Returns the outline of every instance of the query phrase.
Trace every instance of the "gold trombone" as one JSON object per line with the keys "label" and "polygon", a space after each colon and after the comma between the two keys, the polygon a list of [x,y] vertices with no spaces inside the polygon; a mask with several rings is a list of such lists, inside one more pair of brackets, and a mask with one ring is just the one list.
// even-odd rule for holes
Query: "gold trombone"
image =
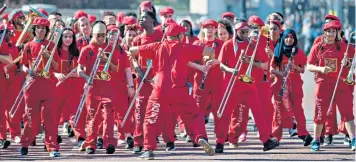
{"label": "gold trombone", "polygon": [[[346,78],[343,79],[343,82],[349,85],[354,85],[355,83],[355,82],[353,78],[353,70],[355,69],[356,55],[354,55],[354,56],[351,63],[352,63],[348,74]],[[350,35],[350,40],[349,40],[347,48],[348,48],[351,43],[350,44],[352,36],[356,34],[355,32],[352,32]]]}
{"label": "gold trombone", "polygon": [[[331,100],[328,108],[327,115],[331,115],[330,114],[332,110],[333,101],[335,97],[336,93],[336,92],[338,85],[342,72],[344,66],[346,66],[348,50],[350,45],[350,40],[347,45],[346,52],[345,50],[344,56],[342,60],[341,66],[338,75],[335,86],[333,91]],[[352,79],[352,68],[350,68],[350,71],[348,76],[344,82],[347,84],[346,82],[353,82],[351,81]],[[351,39],[354,34],[355,36],[355,32],[351,32],[353,33],[350,33],[350,37]],[[350,73],[351,71],[351,75]]]}

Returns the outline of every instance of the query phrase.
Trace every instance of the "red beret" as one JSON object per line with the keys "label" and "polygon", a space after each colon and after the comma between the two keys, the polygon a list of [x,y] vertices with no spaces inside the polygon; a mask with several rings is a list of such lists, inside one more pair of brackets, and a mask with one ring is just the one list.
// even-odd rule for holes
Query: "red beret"
{"label": "red beret", "polygon": [[186,31],[187,30],[183,27],[177,24],[175,24],[173,23],[166,27],[165,32],[166,35],[169,36],[176,36],[180,34],[181,33],[185,33]]}
{"label": "red beret", "polygon": [[274,24],[278,25],[281,30],[282,26],[280,22],[280,21],[275,20],[271,20],[270,22],[269,20],[269,24]]}
{"label": "red beret", "polygon": [[143,1],[142,3],[141,1],[140,8],[147,7],[152,9],[152,3],[149,1]]}
{"label": "red beret", "polygon": [[341,29],[342,27],[342,23],[341,25],[340,21],[335,20],[333,21],[332,21],[323,25],[323,30],[331,29],[332,28]]}
{"label": "red beret", "polygon": [[11,13],[4,13],[2,17],[2,19],[4,19],[8,20],[9,14]]}
{"label": "red beret", "polygon": [[119,28],[115,25],[109,25],[108,24],[107,29],[108,32],[113,29],[117,29]]}
{"label": "red beret", "polygon": [[[14,30],[14,26],[12,24],[8,23],[7,26],[7,30],[10,31]],[[1,24],[0,26],[0,30],[4,30],[6,25],[5,24]]]}
{"label": "red beret", "polygon": [[136,24],[136,20],[130,16],[125,16],[123,19],[122,24],[133,25],[131,24]]}
{"label": "red beret", "polygon": [[42,8],[40,8],[37,10],[47,17],[49,16],[47,12]]}
{"label": "red beret", "polygon": [[249,29],[249,27],[247,23],[248,22],[240,22],[235,25],[235,30]]}
{"label": "red beret", "polygon": [[165,7],[161,9],[160,10],[160,15],[173,14],[174,14],[174,10],[170,7]]}
{"label": "red beret", "polygon": [[78,18],[84,17],[88,18],[88,14],[82,10],[79,10],[74,13],[74,18],[76,19],[80,19]]}
{"label": "red beret", "polygon": [[255,15],[253,15],[249,17],[248,22],[250,24],[255,24],[259,26],[264,26],[265,25],[262,19],[259,17]]}
{"label": "red beret", "polygon": [[330,14],[326,15],[324,18],[324,22],[326,19],[330,19],[340,21],[340,20],[337,16]]}
{"label": "red beret", "polygon": [[33,22],[32,25],[42,25],[48,27],[49,27],[50,23],[47,19],[40,17],[36,17]]}
{"label": "red beret", "polygon": [[214,20],[212,19],[208,19],[204,21],[203,21],[201,25],[202,27],[203,28],[204,28],[210,25],[216,28],[218,27],[218,23]]}
{"label": "red beret", "polygon": [[117,14],[116,17],[116,21],[120,23],[121,24],[125,16],[125,13],[123,12],[121,12]]}
{"label": "red beret", "polygon": [[222,14],[222,18],[228,17],[235,18],[235,17],[234,13],[230,12],[226,12]]}
{"label": "red beret", "polygon": [[22,11],[23,10],[16,10],[12,11],[8,16],[8,19],[13,21],[22,16],[24,16],[24,15]]}
{"label": "red beret", "polygon": [[91,23],[95,22],[97,18],[96,17],[95,15],[89,14],[88,13],[88,18],[90,23]]}

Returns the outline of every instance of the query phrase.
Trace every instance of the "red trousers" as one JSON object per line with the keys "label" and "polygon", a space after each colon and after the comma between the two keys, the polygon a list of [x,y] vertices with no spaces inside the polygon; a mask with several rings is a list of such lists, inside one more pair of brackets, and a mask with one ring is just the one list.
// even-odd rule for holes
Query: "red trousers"
{"label": "red trousers", "polygon": [[121,134],[128,133],[132,133],[134,132],[133,121],[133,115],[134,109],[131,109],[131,112],[130,112],[128,117],[123,126],[124,127],[121,127],[121,123],[125,116],[127,112],[129,106],[129,102],[128,91],[126,83],[119,83],[121,84],[117,84],[117,92],[115,99],[117,101],[114,106],[115,108],[115,119],[117,120],[118,130],[117,132]]}
{"label": "red trousers", "polygon": [[235,87],[239,87],[241,89],[234,89],[231,94],[225,109],[232,111],[230,127],[229,134],[229,139],[228,139],[230,143],[238,143],[238,138],[245,130],[248,123],[248,117],[249,109],[251,108],[252,113],[254,117],[256,125],[257,125],[260,136],[259,135],[260,140],[264,143],[270,138],[270,134],[268,131],[267,125],[264,118],[263,112],[260,105],[257,94],[255,84],[249,85],[240,85],[246,83],[241,83],[238,85],[235,84]]}
{"label": "red trousers", "polygon": [[302,87],[303,83],[300,79],[296,78],[292,78],[288,80],[287,87],[288,88],[283,91],[289,95],[284,97],[286,97],[288,103],[282,103],[282,97],[278,95],[282,86],[282,79],[279,77],[276,81],[271,87],[272,93],[273,104],[275,111],[273,117],[272,132],[273,136],[277,138],[280,141],[282,137],[283,129],[283,122],[286,120],[283,120],[285,113],[289,117],[292,112],[295,117],[297,124],[298,136],[305,136],[310,135],[306,128],[306,121],[303,106],[302,108],[303,91]]}
{"label": "red trousers", "polygon": [[[328,110],[332,95],[334,87],[335,87],[335,82],[330,82],[322,81],[318,83],[317,82],[315,89],[315,106],[314,123],[319,124],[323,124],[326,122],[327,118],[330,118],[330,116],[326,116],[326,114]],[[352,105],[352,95],[351,88],[347,85],[341,82],[339,82],[339,83],[334,100],[334,102],[337,106],[341,116],[341,120],[345,122],[349,121],[354,120],[353,110]]]}
{"label": "red trousers", "polygon": [[[134,146],[143,146],[144,138],[143,129],[144,117],[146,113],[146,108],[148,104],[148,100],[153,88],[152,89],[152,85],[148,83],[144,83],[141,89],[137,98],[136,99],[135,111],[134,115],[135,121],[134,142]],[[136,87],[137,89],[139,83],[137,79]]]}
{"label": "red trousers", "polygon": [[173,113],[178,113],[185,125],[188,135],[196,142],[201,138],[207,138],[206,134],[206,130],[203,128],[204,122],[203,118],[200,119],[199,110],[195,102],[193,97],[188,95],[188,90],[185,86],[181,88],[173,88],[168,91],[170,92],[163,93],[159,90],[155,88],[149,98],[148,105],[146,108],[146,112],[143,125],[144,129],[144,150],[155,150],[157,147],[156,137],[160,127],[162,126],[163,134],[163,138],[167,141],[175,141],[171,126],[176,126],[168,121],[172,122],[171,118]]}
{"label": "red trousers", "polygon": [[1,75],[0,82],[0,139],[7,139],[6,130],[6,119],[5,115],[6,109],[5,105],[6,105],[5,99],[6,93],[6,82],[4,78],[4,73],[0,71],[0,77]]}
{"label": "red trousers", "polygon": [[113,103],[112,99],[114,98],[114,94],[109,92],[107,88],[102,88],[97,85],[91,94],[89,94],[86,104],[88,109],[87,111],[88,115],[88,120],[89,122],[87,126],[88,130],[88,138],[84,141],[83,146],[85,148],[91,148],[96,149],[96,145],[99,126],[102,120],[103,126],[103,134],[104,148],[107,148],[108,145],[111,144],[116,148],[117,141],[114,137],[114,109],[112,103]]}
{"label": "red trousers", "polygon": [[51,80],[44,79],[37,77],[30,88],[26,91],[25,96],[25,103],[24,126],[23,133],[21,137],[21,147],[28,147],[33,141],[35,139],[38,132],[41,120],[41,109],[43,106],[43,121],[45,125],[45,144],[49,152],[55,150],[59,150],[59,145],[56,139],[57,139],[58,127],[57,123],[52,120],[56,118],[53,110],[57,109],[56,97],[55,92],[55,81]]}
{"label": "red trousers", "polygon": [[25,103],[23,99],[14,117],[12,118],[10,118],[9,114],[8,114],[12,107],[17,96],[20,91],[22,84],[24,80],[24,76],[22,75],[19,76],[14,77],[16,78],[10,78],[9,80],[5,80],[7,81],[6,86],[7,86],[6,91],[6,109],[7,107],[6,117],[9,128],[10,134],[12,139],[14,139],[16,135],[17,136],[21,136],[21,132],[20,123],[22,116],[24,112]]}

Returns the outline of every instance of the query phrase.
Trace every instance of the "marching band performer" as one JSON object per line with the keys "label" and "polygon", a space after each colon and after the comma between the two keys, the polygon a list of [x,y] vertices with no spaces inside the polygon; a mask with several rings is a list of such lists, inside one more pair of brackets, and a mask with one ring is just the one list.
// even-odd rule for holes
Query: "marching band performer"
{"label": "marching band performer", "polygon": [[[141,20],[141,16],[143,12],[148,11],[152,12],[154,16],[155,15],[157,15],[156,10],[154,6],[151,2],[152,1],[147,0],[146,1],[142,1],[139,6],[138,11],[138,20]],[[156,16],[155,16],[154,23],[153,21],[154,26],[155,26],[159,25],[158,20],[157,22]]]}
{"label": "marching band performer", "polygon": [[[343,56],[353,58],[354,50],[351,45],[346,52],[347,46],[344,42],[337,39],[337,30],[341,25],[339,21],[332,21],[323,25],[323,41],[313,45],[307,61],[307,70],[316,73],[315,80],[316,84],[315,91],[315,103],[316,101],[314,120],[314,139],[311,144],[312,145],[311,150],[316,151],[320,149],[320,138],[324,123],[329,115],[332,115],[328,112],[330,102],[333,98],[341,115],[341,119],[345,122],[345,126],[352,142],[351,143],[352,150],[355,150],[355,130],[354,117],[352,107],[352,93],[349,91],[352,89],[342,82],[337,85],[338,80],[346,77],[348,75],[344,72],[341,72],[341,78],[337,78],[342,66],[346,66],[346,62],[343,58]],[[333,87],[338,86],[334,94],[330,87]],[[339,65],[341,61],[343,65]],[[335,95],[335,99],[331,95]]]}
{"label": "marching band performer", "polygon": [[[0,97],[0,148],[5,149],[9,146],[10,146],[11,142],[7,140],[6,127],[7,129],[6,122],[6,107],[7,89],[11,87],[7,87],[6,74],[8,70],[5,66],[11,65],[13,64],[13,60],[11,54],[12,54],[16,51],[12,51],[11,47],[9,47],[9,42],[11,30],[13,30],[13,26],[7,27],[7,30],[5,30],[6,26],[5,24],[1,24],[0,27],[1,36],[4,35],[4,41],[3,39],[0,45]],[[11,135],[13,135],[13,132],[11,132]],[[19,124],[19,120],[18,123],[16,124]]]}
{"label": "marching band performer", "polygon": [[76,43],[79,50],[80,52],[81,50],[81,49],[89,44],[91,37],[91,32],[92,28],[88,19],[84,16],[83,16],[78,19],[77,23],[79,31],[79,37],[77,37]]}
{"label": "marching band performer", "polygon": [[[194,97],[199,108],[201,113],[200,112],[200,116],[202,121],[204,117],[208,119],[210,113],[207,109],[209,103],[209,99],[212,100],[212,111],[216,112],[217,108],[222,96],[220,88],[222,78],[222,74],[218,66],[212,66],[207,73],[196,72],[194,79]],[[224,42],[216,38],[216,31],[218,27],[218,24],[215,20],[209,19],[202,22],[201,27],[200,40],[195,41],[193,44],[195,45],[206,46],[215,49],[215,57],[218,57],[222,46]],[[224,118],[217,118],[215,113],[212,113],[215,115],[214,119],[215,127],[214,132],[216,135],[216,142],[217,144],[215,150],[216,153],[223,153],[223,147],[226,139],[226,135],[228,130],[228,126],[229,122],[228,117]],[[204,127],[205,130],[205,124]]]}
{"label": "marching band performer", "polygon": [[[145,153],[139,157],[143,159],[154,159],[153,150],[156,150],[157,145],[156,138],[159,127],[162,124],[164,129],[166,123],[159,123],[166,119],[163,115],[172,113],[169,108],[170,106],[172,111],[179,114],[184,122],[187,129],[187,133],[195,140],[195,142],[200,144],[208,155],[213,155],[214,151],[208,143],[205,136],[206,132],[203,128],[204,123],[198,117],[198,108],[194,102],[193,98],[187,94],[186,84],[187,70],[187,65],[197,68],[202,67],[189,61],[200,60],[202,56],[212,57],[214,52],[210,48],[189,45],[181,43],[184,36],[185,28],[177,24],[173,23],[166,27],[167,42],[166,40],[161,43],[154,43],[130,48],[129,56],[141,55],[151,59],[154,65],[155,76],[154,87],[149,99],[146,111],[144,125],[144,147]],[[193,55],[186,55],[187,52],[191,53]]]}
{"label": "marching band performer", "polygon": [[192,44],[196,41],[200,39],[199,38],[195,36],[194,36],[192,28],[193,28],[192,23],[188,20],[182,20],[180,24],[181,26],[185,27],[185,28],[187,32],[186,31],[185,36],[183,42],[184,42],[188,44]]}
{"label": "marching band performer", "polygon": [[[106,154],[114,154],[117,143],[116,139],[114,137],[113,126],[114,128],[114,115],[113,102],[115,94],[111,86],[110,80],[106,80],[99,78],[95,78],[93,85],[89,85],[85,84],[85,86],[93,86],[88,96],[86,103],[89,125],[87,125],[88,129],[88,135],[87,139],[83,142],[79,150],[85,150],[86,154],[94,154],[97,147],[96,143],[97,141],[97,137],[98,127],[100,123],[101,117],[103,117],[103,132],[104,136],[103,139],[104,147],[106,150]],[[93,29],[92,31],[93,37],[90,43],[82,49],[78,61],[78,75],[86,79],[90,79],[88,75],[91,71],[97,56],[100,48],[104,50],[107,45],[105,42],[107,31],[107,27],[103,21],[96,21],[93,25]],[[109,67],[110,71],[114,72],[118,72],[118,67],[117,56],[114,54],[112,54],[111,62],[109,62]],[[105,63],[109,60],[104,53],[101,57],[103,61],[98,63],[100,63],[99,70],[102,70]]]}
{"label": "marching band performer", "polygon": [[[134,134],[134,146],[133,153],[137,154],[141,152],[143,147],[144,141],[143,127],[144,117],[146,112],[146,108],[148,103],[148,98],[152,91],[152,86],[148,80],[143,84],[142,89],[141,89],[137,98],[136,104],[135,117],[136,126]],[[153,24],[155,19],[155,15],[149,11],[143,12],[139,21],[140,25],[144,30],[144,32],[133,40],[133,46],[137,46],[155,42],[160,42],[163,36],[162,30],[155,30]],[[140,55],[138,57],[138,63],[144,73],[147,70],[148,62],[147,58]],[[148,74],[147,78],[153,78],[153,74],[152,69]],[[136,88],[142,80],[140,79],[136,79]]]}
{"label": "marching band performer", "polygon": [[[73,30],[75,34],[78,34],[80,26],[79,27],[78,20],[83,17],[88,18],[88,14],[85,11],[81,10],[77,10],[74,14],[73,18],[74,18],[71,23],[70,26],[73,26]],[[79,36],[76,37],[79,38]]]}
{"label": "marching band performer", "polygon": [[110,11],[105,11],[103,14],[102,20],[104,21],[107,26],[110,25],[116,25],[116,16],[114,12]]}
{"label": "marching band performer", "polygon": [[228,20],[226,21],[230,22],[231,25],[233,25],[235,21],[235,14],[231,12],[226,12],[222,14],[222,19],[224,20]]}
{"label": "marching band performer", "polygon": [[[46,48],[44,51],[41,47],[50,44],[50,50],[53,50],[54,44],[45,39],[45,38],[49,32],[49,20],[37,16],[33,22],[33,35],[36,37],[30,42],[25,45],[23,57],[21,61],[24,72],[28,74],[30,71],[34,70],[32,75],[35,75],[32,85],[25,93],[25,103],[24,126],[23,133],[21,137],[21,146],[20,151],[21,155],[28,155],[28,147],[36,137],[40,125],[41,109],[43,106],[43,121],[45,125],[45,145],[50,154],[51,157],[56,157],[60,156],[59,149],[59,145],[57,142],[58,124],[52,120],[55,119],[55,115],[52,109],[57,110],[55,87],[55,85],[53,77],[48,79],[39,74],[40,70],[47,70],[44,66],[49,62],[51,66],[50,71],[50,75],[52,75],[52,71],[58,71],[58,63],[60,59],[57,52],[54,52],[52,60],[48,52]],[[39,68],[37,69],[30,69],[36,57],[42,57]],[[41,54],[43,56],[37,56]]]}
{"label": "marching band performer", "polygon": [[232,24],[231,24],[226,20],[219,20],[218,22],[218,26],[217,35],[219,39],[225,42],[226,41],[232,38],[233,34]]}
{"label": "marching band performer", "polygon": [[160,10],[160,16],[161,24],[155,27],[155,30],[158,30],[163,31],[164,29],[162,25],[164,24],[164,21],[165,23],[167,19],[173,19],[174,9],[168,6],[165,7],[161,9]]}
{"label": "marching band performer", "polygon": [[[304,141],[304,146],[309,146],[313,138],[309,134],[306,128],[306,121],[303,108],[302,106],[303,90],[302,88],[303,82],[301,78],[300,73],[304,73],[304,67],[306,64],[306,57],[304,53],[301,49],[297,47],[298,42],[295,31],[291,29],[288,29],[283,32],[281,37],[274,51],[274,56],[271,62],[271,67],[270,69],[272,74],[275,78],[271,86],[272,93],[274,105],[273,126],[272,132],[274,137],[275,137],[280,141],[282,137],[283,114],[286,112],[292,111],[295,116],[297,123],[298,136]],[[283,93],[280,94],[281,89],[283,89]],[[287,103],[283,103],[286,101],[292,104]],[[291,59],[291,62],[287,61]],[[285,97],[288,100],[284,100]]]}
{"label": "marching band performer", "polygon": [[[259,137],[262,142],[264,146],[263,150],[266,151],[274,148],[277,146],[277,142],[272,137],[270,140],[270,134],[267,130],[267,126],[263,118],[263,116],[259,101],[257,95],[255,84],[250,85],[239,81],[237,81],[232,90],[231,99],[227,102],[226,109],[223,113],[229,114],[232,113],[229,134],[229,138],[228,138],[231,147],[237,147],[238,138],[244,131],[248,121],[248,113],[250,107],[260,134]],[[249,43],[247,40],[249,29],[247,22],[241,21],[237,23],[235,28],[236,32],[236,40],[230,39],[229,41],[225,42],[222,48],[218,59],[221,63],[220,64],[220,68],[225,71],[226,75],[223,81],[222,88],[227,89],[230,77],[235,77],[232,75],[238,75],[236,69],[233,68],[238,61],[237,61],[240,55],[244,55],[244,52],[240,52],[245,50],[247,51],[247,55],[251,55],[252,51],[256,45],[251,42],[254,45],[250,45],[248,50],[246,49]],[[262,53],[256,50],[256,57],[253,63],[253,68],[258,68],[267,69],[268,63],[268,57]],[[250,63],[250,59],[245,56],[241,57],[245,63],[241,66],[240,72],[247,72],[247,65],[246,63]],[[238,48],[236,52],[234,52],[234,48]]]}

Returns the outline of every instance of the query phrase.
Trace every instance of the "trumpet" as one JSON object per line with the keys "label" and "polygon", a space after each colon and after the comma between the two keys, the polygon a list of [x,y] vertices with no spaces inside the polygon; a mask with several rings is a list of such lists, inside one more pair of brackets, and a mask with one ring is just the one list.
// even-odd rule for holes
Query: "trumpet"
{"label": "trumpet", "polygon": [[[343,79],[343,82],[349,85],[354,85],[355,83],[354,79],[353,78],[353,70],[355,69],[356,55],[355,55],[352,60],[350,69],[348,74],[346,78]],[[350,34],[350,40],[352,37],[352,35],[355,35],[355,32],[354,32]],[[348,44],[347,49],[348,47],[351,43],[350,42],[352,41],[349,41]]]}
{"label": "trumpet", "polygon": [[[117,31],[116,34],[117,32],[114,43],[112,46],[111,52],[109,52],[109,57],[108,58],[107,63],[106,63],[104,68],[103,71],[99,72],[96,76],[97,79],[101,79],[104,80],[109,81],[111,78],[110,74],[108,72],[110,65],[112,56],[114,51],[119,38],[119,30],[117,29],[114,29],[110,30],[109,34],[111,34],[115,31]],[[104,52],[102,53],[107,54],[108,52]]]}
{"label": "trumpet", "polygon": [[[221,102],[219,106],[219,108],[217,112],[217,117],[220,118],[222,117],[224,111],[229,98],[237,78],[236,76],[232,76],[235,74],[232,74],[232,75],[229,81],[228,85],[224,94]],[[234,72],[238,74],[241,68],[243,63],[242,64],[242,59],[243,55],[246,55],[246,53],[249,48],[251,41],[250,39],[245,53],[242,49],[241,52],[241,53],[234,68]],[[233,43],[234,53],[236,54],[237,49],[236,38],[235,30],[234,29],[234,34]]]}
{"label": "trumpet", "polygon": [[[257,42],[252,55],[250,61],[248,68],[245,74],[246,75],[240,75],[239,80],[245,83],[249,83],[250,84],[254,82],[254,80],[251,76],[252,69],[254,61],[254,60],[258,46],[260,38],[262,33],[260,32],[258,35]],[[254,34],[256,34],[255,31]]]}
{"label": "trumpet", "polygon": [[[76,126],[79,120],[82,111],[88,96],[90,88],[90,84],[91,86],[93,83],[94,78],[100,64],[101,57],[103,50],[102,48],[100,48],[98,54],[94,63],[94,65],[90,74],[89,79],[86,80],[84,91],[80,101],[80,103],[78,107],[75,115],[73,121],[74,127]],[[104,49],[104,51],[107,48],[107,47]]]}
{"label": "trumpet", "polygon": [[[48,79],[50,78],[50,74],[49,72],[51,65],[52,59],[53,61],[54,54],[56,49],[61,35],[63,31],[63,30],[62,28],[59,32],[59,34],[56,38],[55,40],[55,44],[51,52],[50,58],[48,60],[44,69],[40,72],[40,76],[44,78]],[[46,48],[47,51],[49,45],[51,44],[49,42]]]}
{"label": "trumpet", "polygon": [[45,46],[42,45],[38,55],[37,56],[35,60],[31,66],[24,82],[19,93],[16,98],[15,101],[10,110],[9,113],[10,118],[13,118],[15,115],[24,97],[25,92],[28,90],[34,81],[35,74],[34,74],[37,70],[39,66],[42,59],[41,55],[44,50],[45,50]]}
{"label": "trumpet", "polygon": [[[340,79],[343,68],[345,66],[344,62],[345,63],[347,59],[348,50],[350,45],[350,40],[347,45],[346,52],[345,50],[344,56],[342,60],[340,71],[339,71],[335,86],[333,91],[331,100],[328,108],[327,115],[331,115],[330,114],[332,110],[333,101],[335,97],[337,88],[338,87],[339,79]],[[346,81],[351,78],[352,81],[352,68],[350,69],[351,73],[351,77],[348,76],[346,79]],[[355,36],[355,32],[351,32],[353,33],[350,33],[350,37],[351,39],[354,34]]]}

